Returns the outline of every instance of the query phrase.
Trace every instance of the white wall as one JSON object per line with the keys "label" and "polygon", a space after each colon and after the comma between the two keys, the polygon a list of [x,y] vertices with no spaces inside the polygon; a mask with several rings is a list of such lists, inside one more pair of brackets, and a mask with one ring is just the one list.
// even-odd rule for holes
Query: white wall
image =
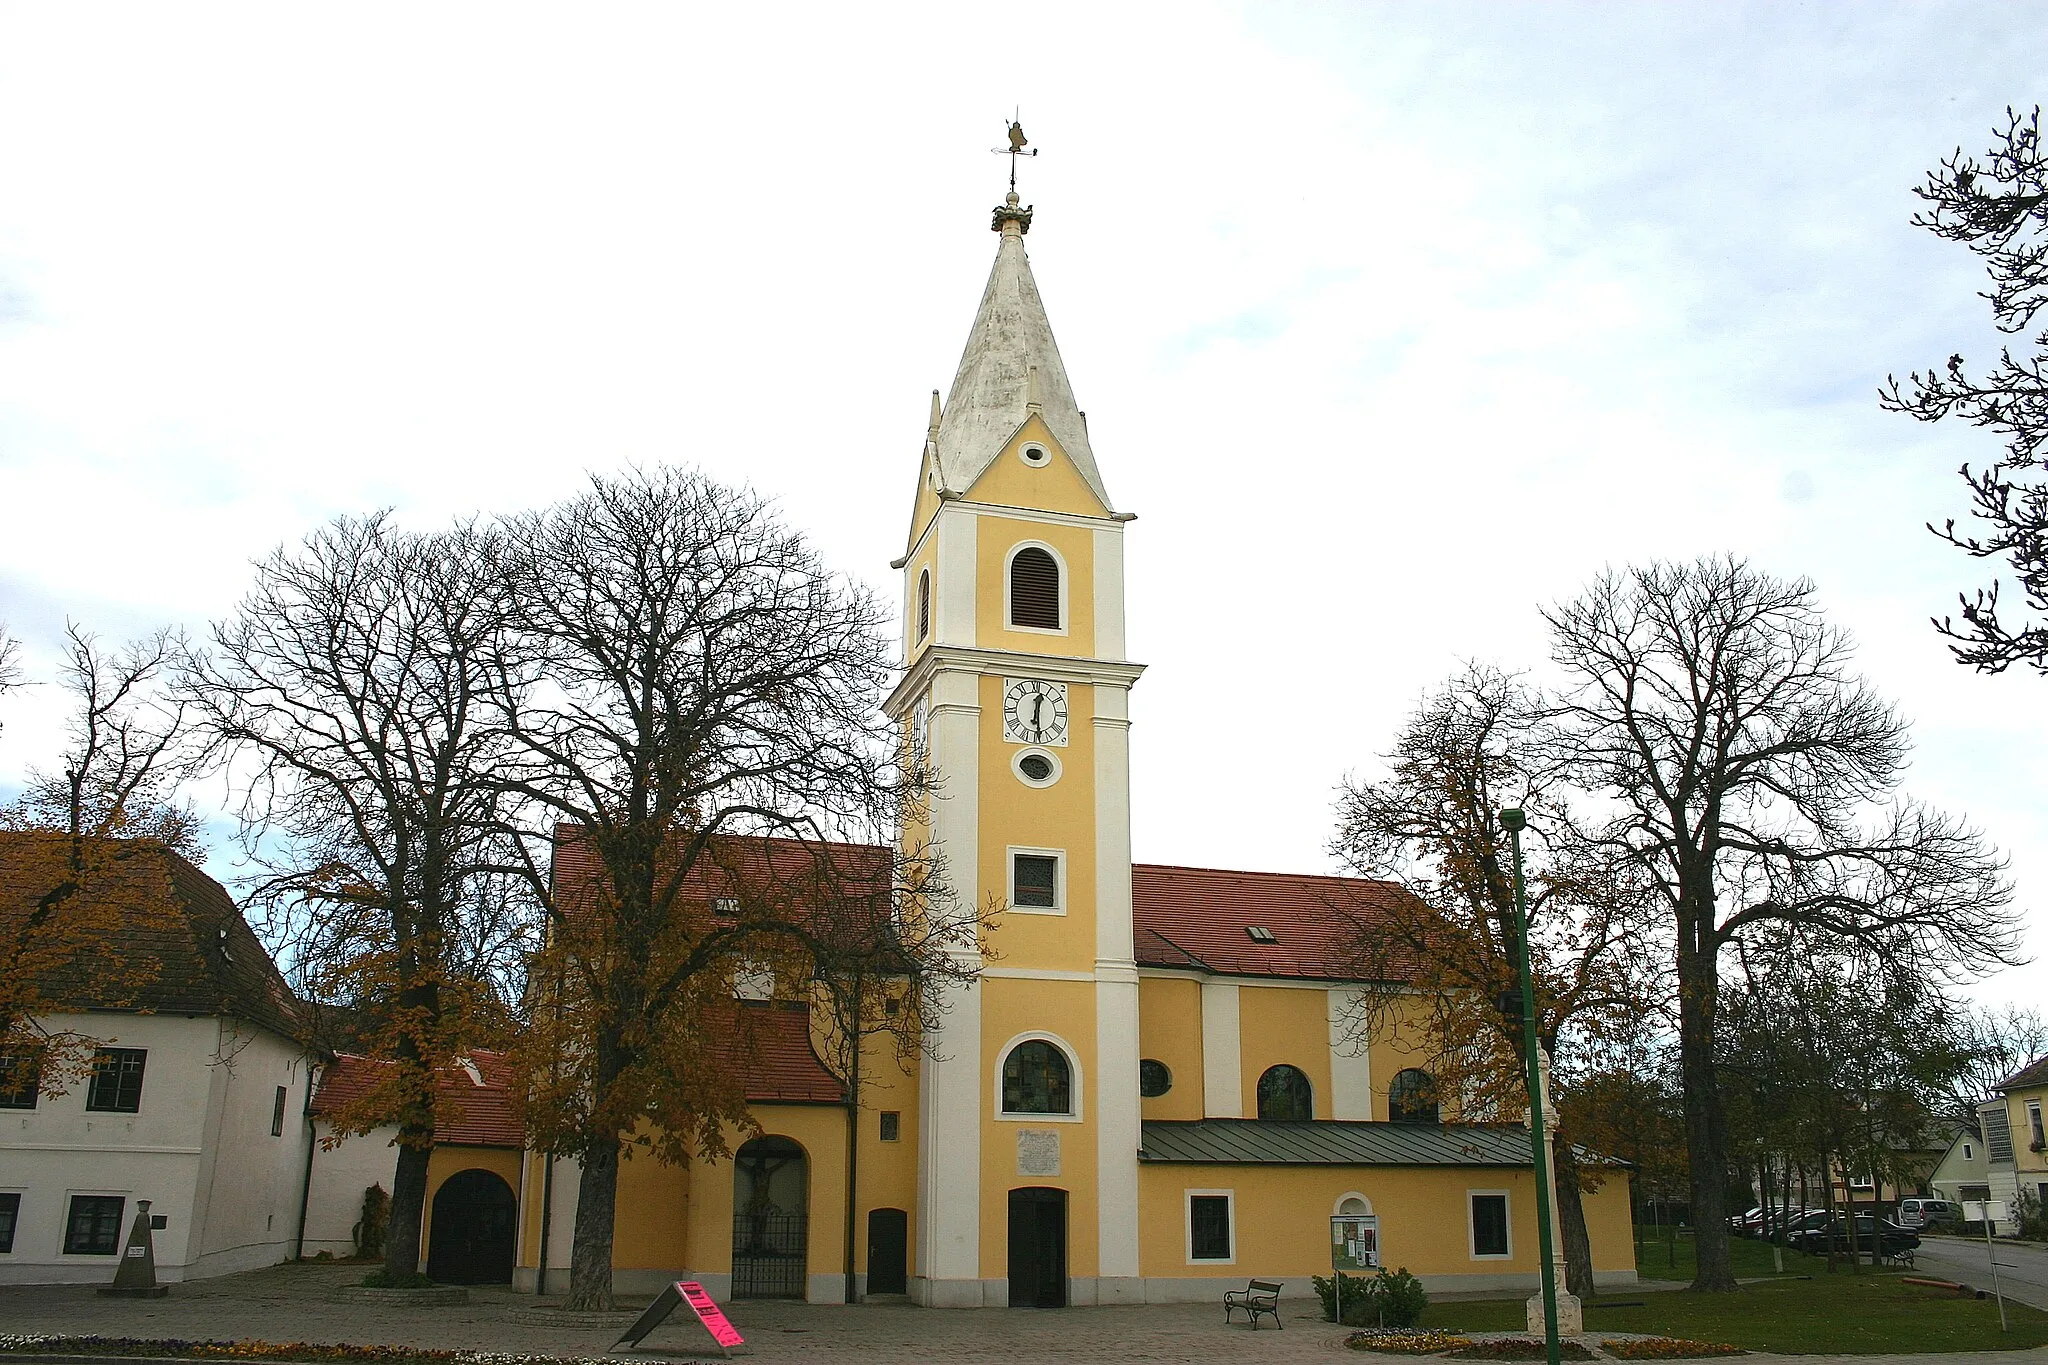
{"label": "white wall", "polygon": [[[398,1130],[394,1124],[363,1135],[343,1138],[332,1150],[322,1147],[314,1151],[303,1255],[311,1257],[325,1251],[340,1258],[354,1253],[352,1230],[360,1217],[365,1190],[372,1184],[381,1185],[388,1197],[394,1186],[397,1151],[393,1144]],[[333,1126],[323,1120],[314,1120],[316,1139],[323,1142],[334,1134]]]}
{"label": "white wall", "polygon": [[[303,1118],[308,1066],[296,1046],[257,1029],[236,1037],[215,1017],[99,1014],[50,1016],[47,1026],[87,1033],[109,1046],[144,1048],[148,1053],[137,1114],[88,1113],[83,1082],[61,1096],[42,1095],[34,1111],[0,1110],[0,1189],[23,1194],[13,1251],[0,1255],[0,1283],[98,1283],[112,1280],[117,1256],[66,1256],[61,1248],[71,1194],[106,1194],[124,1197],[123,1241],[138,1199],[152,1200],[152,1213],[167,1219],[153,1240],[160,1279],[174,1281],[270,1264],[288,1256],[296,1229],[299,1189],[307,1138]],[[288,1086],[285,1134],[269,1135],[275,1085]]]}

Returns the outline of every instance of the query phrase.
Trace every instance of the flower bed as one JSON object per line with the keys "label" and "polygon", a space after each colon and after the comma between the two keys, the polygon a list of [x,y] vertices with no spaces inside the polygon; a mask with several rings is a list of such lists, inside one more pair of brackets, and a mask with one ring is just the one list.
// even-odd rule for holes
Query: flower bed
{"label": "flower bed", "polygon": [[0,1353],[45,1355],[336,1362],[348,1365],[618,1365],[606,1357],[566,1357],[464,1351],[398,1346],[387,1347],[338,1344],[205,1341],[30,1334],[0,1336]]}
{"label": "flower bed", "polygon": [[1435,1329],[1372,1329],[1353,1333],[1345,1339],[1350,1349],[1405,1355],[1429,1355],[1472,1344],[1472,1338]]}
{"label": "flower bed", "polygon": [[[1508,1336],[1474,1341],[1447,1353],[1451,1359],[1498,1360],[1539,1360],[1547,1358],[1547,1343],[1541,1338]],[[1593,1352],[1576,1341],[1565,1339],[1560,1342],[1560,1358],[1565,1360],[1588,1361],[1598,1359]]]}
{"label": "flower bed", "polygon": [[1632,1339],[1607,1339],[1600,1342],[1602,1350],[1618,1359],[1639,1360],[1681,1359],[1746,1354],[1745,1348],[1725,1344],[1666,1337],[1649,1337]]}

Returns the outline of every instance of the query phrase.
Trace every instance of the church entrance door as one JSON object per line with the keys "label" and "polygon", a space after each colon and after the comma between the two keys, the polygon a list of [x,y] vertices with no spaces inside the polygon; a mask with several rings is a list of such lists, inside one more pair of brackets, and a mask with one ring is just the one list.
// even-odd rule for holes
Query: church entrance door
{"label": "church entrance door", "polygon": [[430,1278],[448,1284],[510,1283],[512,1276],[516,1235],[517,1201],[508,1183],[494,1172],[471,1167],[446,1179],[434,1196],[426,1272]]}
{"label": "church entrance door", "polygon": [[1067,1191],[1053,1188],[1019,1188],[1008,1192],[1009,1306],[1060,1307],[1066,1306]]}

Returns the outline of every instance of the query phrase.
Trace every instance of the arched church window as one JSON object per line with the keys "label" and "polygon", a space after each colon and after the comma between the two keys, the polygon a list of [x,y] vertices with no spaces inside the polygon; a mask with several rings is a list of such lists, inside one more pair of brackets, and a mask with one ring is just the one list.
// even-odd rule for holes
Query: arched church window
{"label": "arched church window", "polygon": [[920,571],[917,593],[917,638],[920,642],[929,636],[930,629],[930,613],[931,601],[930,572],[928,568]]}
{"label": "arched church window", "polygon": [[1440,1121],[1435,1078],[1425,1070],[1410,1068],[1396,1074],[1389,1087],[1389,1117],[1393,1122],[1436,1123]]}
{"label": "arched church window", "polygon": [[1060,565],[1049,552],[1037,546],[1026,546],[1016,552],[1010,562],[1010,625],[1038,629],[1061,630]]}
{"label": "arched church window", "polygon": [[1071,1069],[1065,1055],[1053,1043],[1033,1038],[1019,1044],[1008,1053],[1002,1068],[1002,1112],[1020,1114],[1071,1114]]}
{"label": "arched church window", "polygon": [[1300,1069],[1282,1063],[1268,1069],[1260,1077],[1257,1087],[1258,1117],[1262,1120],[1285,1121],[1307,1121],[1313,1118],[1312,1086],[1308,1078]]}

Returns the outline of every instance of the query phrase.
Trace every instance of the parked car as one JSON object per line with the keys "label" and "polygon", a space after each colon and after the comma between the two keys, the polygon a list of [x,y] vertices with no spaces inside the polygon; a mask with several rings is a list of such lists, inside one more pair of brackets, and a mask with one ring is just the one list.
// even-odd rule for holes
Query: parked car
{"label": "parked car", "polygon": [[1751,1235],[1746,1230],[1770,1213],[1769,1209],[1759,1206],[1741,1213],[1729,1216],[1728,1222],[1731,1232],[1741,1235]]}
{"label": "parked car", "polygon": [[[1875,1242],[1880,1255],[1897,1256],[1917,1249],[1921,1240],[1916,1233],[1889,1219],[1880,1220],[1869,1214],[1857,1214],[1854,1220],[1854,1250],[1867,1254]],[[1850,1248],[1848,1221],[1840,1212],[1831,1216],[1823,1214],[1817,1223],[1801,1230],[1792,1241],[1795,1246],[1809,1254],[1824,1255],[1831,1245],[1843,1250]]]}
{"label": "parked car", "polygon": [[1911,1197],[1899,1201],[1897,1222],[1904,1227],[1910,1229],[1930,1229],[1959,1225],[1962,1221],[1962,1210],[1959,1205],[1942,1199]]}

